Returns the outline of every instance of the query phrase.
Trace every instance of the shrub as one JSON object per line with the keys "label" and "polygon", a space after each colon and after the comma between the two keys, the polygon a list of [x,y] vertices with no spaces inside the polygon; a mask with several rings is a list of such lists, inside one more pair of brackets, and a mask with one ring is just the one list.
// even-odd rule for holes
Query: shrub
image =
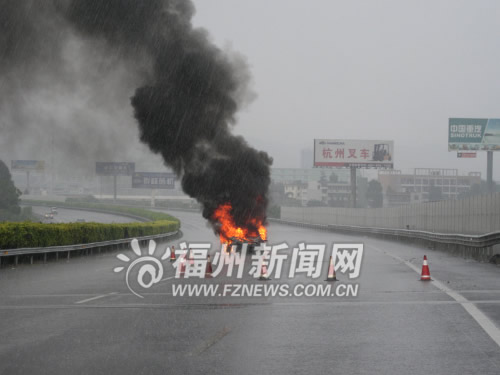
{"label": "shrub", "polygon": [[40,247],[59,246],[107,241],[146,236],[172,232],[178,230],[180,226],[179,220],[167,214],[138,208],[88,203],[70,203],[35,201],[30,201],[31,204],[40,205],[94,209],[117,213],[123,213],[143,217],[152,221],[137,223],[115,223],[111,224],[93,223],[64,223],[50,224],[26,222],[17,223],[13,222],[0,223],[0,249],[6,249]]}
{"label": "shrub", "polygon": [[0,223],[0,249],[8,249],[38,247],[59,246],[89,243],[152,235],[173,232],[179,228],[178,222],[163,220],[159,221],[143,223],[125,223],[111,224],[89,223],[69,223],[47,224],[26,222],[18,223]]}

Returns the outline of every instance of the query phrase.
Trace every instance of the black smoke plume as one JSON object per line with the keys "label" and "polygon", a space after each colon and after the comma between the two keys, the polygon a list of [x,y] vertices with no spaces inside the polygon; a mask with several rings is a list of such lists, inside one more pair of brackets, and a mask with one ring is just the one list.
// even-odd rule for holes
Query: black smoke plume
{"label": "black smoke plume", "polygon": [[265,152],[259,152],[249,146],[244,139],[231,134],[231,126],[235,124],[235,114],[244,99],[248,77],[246,66],[228,56],[210,42],[204,30],[193,28],[191,22],[195,6],[188,0],[73,0],[62,5],[64,15],[82,36],[104,41],[115,48],[119,49],[129,58],[137,54],[145,54],[150,58],[151,70],[146,83],[136,90],[131,100],[139,127],[141,141],[147,144],[153,152],[161,154],[166,164],[172,167],[182,178],[182,187],[187,194],[197,199],[203,206],[203,216],[210,220],[215,209],[221,204],[229,202],[233,208],[232,213],[236,226],[249,226],[249,218],[256,218],[265,223],[271,159]]}
{"label": "black smoke plume", "polygon": [[77,179],[85,184],[94,179],[95,161],[135,161],[138,165],[157,164],[160,158],[149,151],[146,145],[139,142],[137,126],[129,100],[136,87],[144,82],[145,72],[150,66],[149,60],[144,55],[127,56],[119,45],[110,45],[96,38],[83,38],[68,21],[66,11],[69,5],[68,0],[0,0],[0,159],[37,159],[46,161],[46,181],[42,182],[42,175],[34,175],[35,184],[45,184],[44,188],[58,185],[60,180]]}
{"label": "black smoke plume", "polygon": [[[202,204],[204,217],[210,220],[216,207],[223,203],[232,203],[235,224],[248,227],[250,218],[265,222],[271,160],[269,156],[248,146],[244,139],[231,135],[231,128],[236,122],[235,113],[249,97],[249,73],[243,58],[223,52],[211,43],[206,32],[192,27],[194,7],[190,0],[0,0],[0,123],[2,152],[22,157],[29,154],[42,158],[47,157],[40,151],[50,147],[59,160],[68,161],[68,167],[78,164],[93,164],[95,158],[102,160],[125,159],[132,154],[129,145],[134,132],[120,125],[128,114],[121,101],[133,87],[137,87],[131,101],[141,140],[181,176],[184,191]],[[50,102],[51,97],[57,98],[58,102]],[[83,98],[74,95],[82,91]],[[87,103],[86,107],[80,106],[80,101]],[[74,114],[66,108],[76,108]],[[47,133],[53,140],[47,143]]]}

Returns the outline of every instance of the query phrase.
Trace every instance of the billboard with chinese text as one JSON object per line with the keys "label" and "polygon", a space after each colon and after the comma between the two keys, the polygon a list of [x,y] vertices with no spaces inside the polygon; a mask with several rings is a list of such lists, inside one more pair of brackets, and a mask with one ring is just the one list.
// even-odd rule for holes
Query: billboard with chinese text
{"label": "billboard with chinese text", "polygon": [[174,189],[175,185],[175,180],[176,176],[172,173],[150,172],[135,172],[132,176],[132,187],[135,188],[163,189]]}
{"label": "billboard with chinese text", "polygon": [[314,144],[314,167],[348,167],[371,168],[393,168],[394,154],[394,146],[393,141],[383,140],[344,140],[322,139],[315,139]]}
{"label": "billboard with chinese text", "polygon": [[41,160],[11,160],[11,169],[13,170],[24,171],[41,171],[45,169],[45,161]]}
{"label": "billboard with chinese text", "polygon": [[449,151],[500,151],[500,119],[459,118],[449,118],[448,139],[448,147]]}
{"label": "billboard with chinese text", "polygon": [[96,174],[102,176],[131,176],[135,169],[135,163],[125,162],[96,162]]}

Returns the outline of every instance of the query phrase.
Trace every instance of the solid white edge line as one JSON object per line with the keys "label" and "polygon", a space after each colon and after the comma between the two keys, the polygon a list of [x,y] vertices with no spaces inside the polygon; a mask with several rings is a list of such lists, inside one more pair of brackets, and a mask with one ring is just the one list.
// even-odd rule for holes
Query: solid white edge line
{"label": "solid white edge line", "polygon": [[116,292],[113,292],[111,293],[100,295],[86,299],[75,302],[75,304],[81,304],[92,301],[106,297],[116,294]]}
{"label": "solid white edge line", "polygon": [[[460,303],[467,312],[483,329],[500,348],[500,329],[480,310],[475,306],[473,301],[470,301],[457,292],[452,290],[434,277],[430,282],[436,287],[444,292],[456,301]],[[419,274],[420,274],[419,268],[408,261],[372,245],[370,245],[371,248],[383,253],[404,264]]]}

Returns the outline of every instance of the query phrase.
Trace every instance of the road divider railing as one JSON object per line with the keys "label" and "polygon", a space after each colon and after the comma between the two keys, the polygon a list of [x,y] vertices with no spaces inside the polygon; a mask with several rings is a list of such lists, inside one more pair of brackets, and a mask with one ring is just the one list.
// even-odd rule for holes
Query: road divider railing
{"label": "road divider railing", "polygon": [[[125,238],[123,239],[97,242],[93,243],[80,244],[61,246],[56,246],[32,248],[20,248],[5,250],[0,250],[0,267],[8,261],[4,260],[8,257],[12,257],[14,266],[18,265],[20,256],[25,256],[29,258],[30,264],[33,264],[36,255],[46,263],[50,256],[56,260],[60,258],[62,253],[69,261],[71,254],[84,255],[90,255],[107,251],[121,249],[130,247],[131,238]],[[177,229],[176,231],[148,236],[136,237],[141,245],[145,244],[150,240],[162,240],[175,238],[181,232]]]}
{"label": "road divider railing", "polygon": [[[72,207],[63,205],[68,208],[111,213],[119,215],[133,215],[147,222],[105,224],[99,223],[40,223],[26,222],[16,223],[12,222],[0,223],[0,266],[4,263],[12,263],[17,264],[20,258],[28,256],[32,264],[36,257],[43,257],[44,262],[53,255],[57,260],[60,253],[65,253],[69,259],[71,253],[88,254],[121,247],[130,243],[131,239],[136,238],[141,242],[153,239],[160,240],[174,237],[180,233],[180,220],[167,214],[141,209],[130,210],[130,207],[123,207],[113,206],[112,212],[99,205],[93,205],[87,209],[83,207]],[[34,206],[34,202],[29,202]]]}
{"label": "road divider railing", "polygon": [[500,231],[478,235],[464,234],[440,233],[407,229],[398,229],[367,227],[340,225],[322,224],[304,223],[272,218],[268,221],[294,226],[316,229],[334,232],[363,234],[381,237],[385,239],[403,240],[409,242],[418,242],[426,244],[430,248],[434,248],[437,246],[450,252],[484,261],[490,261],[496,252],[494,246],[500,244]]}

